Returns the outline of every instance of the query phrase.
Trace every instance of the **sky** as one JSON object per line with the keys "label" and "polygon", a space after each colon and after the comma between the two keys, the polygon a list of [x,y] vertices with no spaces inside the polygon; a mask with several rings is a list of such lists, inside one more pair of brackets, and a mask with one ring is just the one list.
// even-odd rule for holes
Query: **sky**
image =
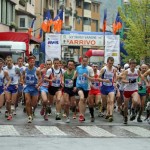
{"label": "sky", "polygon": [[100,28],[102,28],[103,21],[104,15],[104,9],[107,8],[107,30],[112,31],[112,24],[114,21],[116,17],[118,8],[119,6],[119,1],[121,0],[98,0],[103,3],[100,5],[100,16],[101,16],[100,20],[101,24],[100,22]]}

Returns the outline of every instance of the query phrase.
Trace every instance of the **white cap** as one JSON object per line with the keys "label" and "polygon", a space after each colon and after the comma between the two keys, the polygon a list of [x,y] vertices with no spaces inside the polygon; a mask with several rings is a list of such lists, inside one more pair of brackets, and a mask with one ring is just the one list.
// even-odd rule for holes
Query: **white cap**
{"label": "white cap", "polygon": [[125,69],[129,68],[129,64],[125,64],[124,66],[124,70]]}

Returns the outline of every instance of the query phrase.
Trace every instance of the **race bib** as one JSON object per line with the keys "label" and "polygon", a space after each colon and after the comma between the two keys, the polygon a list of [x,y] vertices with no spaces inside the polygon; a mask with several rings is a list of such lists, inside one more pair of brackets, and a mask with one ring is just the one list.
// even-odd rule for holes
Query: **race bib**
{"label": "race bib", "polygon": [[52,81],[52,86],[57,87],[61,86],[60,85],[60,79],[56,79],[55,81]]}
{"label": "race bib", "polygon": [[65,79],[65,87],[72,88],[73,86],[73,81],[70,79]]}
{"label": "race bib", "polygon": [[80,84],[84,84],[87,83],[87,78],[82,75],[80,75],[78,79],[80,80],[78,80]]}
{"label": "race bib", "polygon": [[95,89],[99,89],[100,88],[99,84],[100,86],[99,82],[92,82],[92,84],[94,88]]}
{"label": "race bib", "polygon": [[26,78],[26,84],[34,84],[34,75],[28,75]]}

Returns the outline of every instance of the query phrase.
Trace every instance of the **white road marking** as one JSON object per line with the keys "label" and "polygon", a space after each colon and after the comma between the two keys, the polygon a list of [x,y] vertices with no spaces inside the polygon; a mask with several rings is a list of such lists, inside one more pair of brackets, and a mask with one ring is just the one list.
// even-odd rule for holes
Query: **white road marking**
{"label": "white road marking", "polygon": [[141,127],[133,126],[121,126],[120,128],[124,129],[128,131],[138,135],[142,137],[150,137],[150,131]]}
{"label": "white road marking", "polygon": [[103,129],[96,126],[78,126],[78,127],[89,134],[89,135],[97,137],[114,137],[117,136]]}
{"label": "white road marking", "polygon": [[42,134],[52,136],[50,135],[55,136],[66,136],[67,134],[60,130],[58,127],[54,126],[35,126]]}
{"label": "white road marking", "polygon": [[17,131],[13,126],[14,125],[0,125],[0,136],[19,136],[20,135]]}

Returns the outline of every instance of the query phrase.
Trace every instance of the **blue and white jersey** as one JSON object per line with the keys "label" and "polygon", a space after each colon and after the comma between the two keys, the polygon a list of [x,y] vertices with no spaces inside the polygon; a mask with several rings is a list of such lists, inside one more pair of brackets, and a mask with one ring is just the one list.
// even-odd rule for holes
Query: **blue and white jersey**
{"label": "blue and white jersey", "polygon": [[94,72],[92,68],[93,67],[87,66],[85,67],[81,65],[77,67],[76,70],[77,74],[78,74],[76,82],[76,87],[79,88],[83,88],[85,90],[90,90],[90,83],[91,83],[89,79],[88,78],[83,76],[83,74],[87,74],[87,76],[94,77]]}
{"label": "blue and white jersey", "polygon": [[24,70],[25,72],[26,67],[24,66],[19,67],[18,64],[17,66],[20,70],[21,75],[23,72]]}
{"label": "blue and white jersey", "polygon": [[4,86],[4,72],[5,71],[1,70],[0,75],[0,86]]}
{"label": "blue and white jersey", "polygon": [[17,85],[19,81],[20,76],[20,72],[18,67],[13,65],[11,69],[10,68],[9,69],[7,65],[5,68],[6,71],[7,69],[8,74],[11,79],[11,81],[10,85]]}
{"label": "blue and white jersey", "polygon": [[27,68],[26,67],[25,74],[25,85],[28,86],[26,85],[35,86],[37,84],[38,80],[38,78],[36,74],[36,67],[35,67],[31,70],[30,70]]}
{"label": "blue and white jersey", "polygon": [[102,85],[107,86],[113,86],[114,77],[116,72],[115,71],[115,67],[112,67],[112,69],[110,71],[106,65],[104,68],[104,72],[102,76],[102,79],[106,79],[110,80],[110,83],[102,82]]}

